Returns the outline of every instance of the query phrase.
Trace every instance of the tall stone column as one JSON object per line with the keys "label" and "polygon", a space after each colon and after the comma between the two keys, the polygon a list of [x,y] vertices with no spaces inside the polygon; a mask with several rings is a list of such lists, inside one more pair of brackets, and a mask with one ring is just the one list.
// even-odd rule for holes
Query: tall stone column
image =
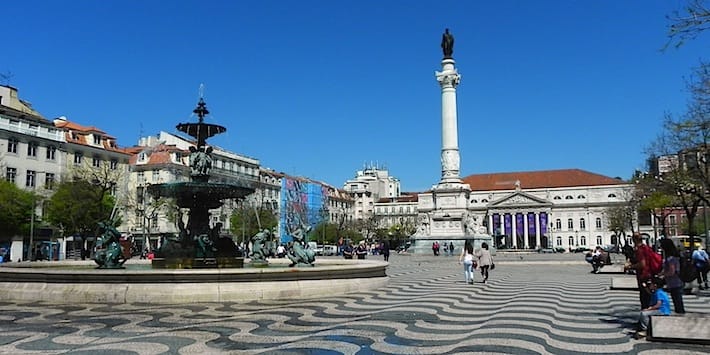
{"label": "tall stone column", "polygon": [[460,81],[460,76],[455,67],[455,62],[453,58],[444,58],[442,61],[442,72],[436,72],[436,78],[440,85],[442,92],[442,142],[441,159],[442,169],[440,185],[455,184],[459,184],[462,182],[460,178],[460,159],[458,143],[456,89]]}

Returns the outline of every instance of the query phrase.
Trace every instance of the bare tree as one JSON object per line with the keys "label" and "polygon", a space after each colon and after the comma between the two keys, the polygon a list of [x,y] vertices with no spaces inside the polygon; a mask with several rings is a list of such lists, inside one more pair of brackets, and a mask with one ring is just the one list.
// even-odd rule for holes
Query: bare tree
{"label": "bare tree", "polygon": [[673,12],[666,17],[670,23],[668,29],[668,35],[669,39],[664,48],[664,49],[671,45],[677,48],[683,45],[686,41],[695,39],[702,33],[710,28],[710,1],[706,0],[689,0],[682,10]]}
{"label": "bare tree", "polygon": [[0,73],[0,84],[5,85],[7,86],[11,84],[11,80],[14,76],[15,75],[8,71],[4,73]]}

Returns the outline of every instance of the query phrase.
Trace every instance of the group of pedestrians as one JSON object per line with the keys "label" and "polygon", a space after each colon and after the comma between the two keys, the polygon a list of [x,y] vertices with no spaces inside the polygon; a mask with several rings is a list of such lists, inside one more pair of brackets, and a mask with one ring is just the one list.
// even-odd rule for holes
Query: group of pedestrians
{"label": "group of pedestrians", "polygon": [[435,256],[441,255],[440,254],[442,249],[443,249],[444,255],[448,255],[453,256],[454,254],[455,247],[452,241],[447,244],[445,241],[442,246],[438,241],[436,241],[432,243],[432,251]]}
{"label": "group of pedestrians", "polygon": [[[678,314],[685,314],[683,295],[685,286],[681,274],[681,266],[682,260],[680,252],[672,240],[664,238],[660,240],[660,247],[662,251],[662,258],[649,246],[644,243],[641,234],[637,232],[632,237],[634,248],[633,259],[625,265],[625,269],[633,269],[636,275],[639,292],[640,309],[638,330],[636,334],[637,338],[646,337],[650,316],[666,316],[671,314],[671,299],[673,304],[673,311]],[[692,253],[692,261],[697,270],[697,277],[700,290],[707,287],[707,278],[708,260],[707,253],[700,247]],[[656,260],[661,259],[660,266]]]}
{"label": "group of pedestrians", "polygon": [[489,247],[487,243],[482,243],[481,248],[475,251],[472,245],[468,242],[466,242],[459,258],[459,264],[463,264],[464,274],[464,281],[470,284],[474,284],[474,274],[476,269],[479,269],[482,277],[482,283],[487,283],[489,272],[494,266],[493,260],[489,250]]}

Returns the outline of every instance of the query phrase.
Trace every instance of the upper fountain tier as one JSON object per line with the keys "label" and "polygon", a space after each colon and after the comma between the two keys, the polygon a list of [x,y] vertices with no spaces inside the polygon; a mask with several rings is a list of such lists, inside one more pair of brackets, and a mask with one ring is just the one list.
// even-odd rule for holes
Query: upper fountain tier
{"label": "upper fountain tier", "polygon": [[226,132],[226,128],[219,125],[204,123],[204,118],[209,112],[206,107],[206,104],[201,97],[197,107],[193,112],[198,116],[198,123],[181,123],[176,126],[177,129],[197,139],[197,149],[204,147],[206,143],[206,139],[215,135]]}

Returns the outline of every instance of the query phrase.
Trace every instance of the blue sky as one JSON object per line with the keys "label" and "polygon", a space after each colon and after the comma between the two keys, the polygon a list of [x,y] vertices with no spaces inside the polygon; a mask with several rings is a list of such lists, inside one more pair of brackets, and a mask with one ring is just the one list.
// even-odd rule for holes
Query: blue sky
{"label": "blue sky", "polygon": [[200,83],[205,85],[204,96],[211,114],[206,121],[226,126],[228,133],[212,138],[209,143],[261,160],[262,165],[289,174],[318,179],[339,187],[367,162],[379,163],[401,180],[403,191],[424,191],[440,180],[441,118],[441,95],[433,73],[441,68],[440,34],[448,27],[455,37],[454,59],[462,79],[457,91],[459,142],[462,176],[481,173],[577,168],[613,177],[629,178],[634,169],[644,168],[644,149],[659,132],[664,112],[682,113],[686,104],[685,78],[707,53],[708,34],[677,49],[660,51],[667,39],[667,15],[685,3],[679,0],[622,1],[617,0],[461,1],[314,1],[170,1],[106,0],[38,1],[28,0],[3,3],[3,53],[0,57],[0,73],[12,73],[10,84],[48,119],[64,115],[76,123],[97,126],[117,138],[120,146],[133,146],[141,135],[154,135],[163,130],[174,133],[176,124],[195,120],[192,111],[198,99]]}

